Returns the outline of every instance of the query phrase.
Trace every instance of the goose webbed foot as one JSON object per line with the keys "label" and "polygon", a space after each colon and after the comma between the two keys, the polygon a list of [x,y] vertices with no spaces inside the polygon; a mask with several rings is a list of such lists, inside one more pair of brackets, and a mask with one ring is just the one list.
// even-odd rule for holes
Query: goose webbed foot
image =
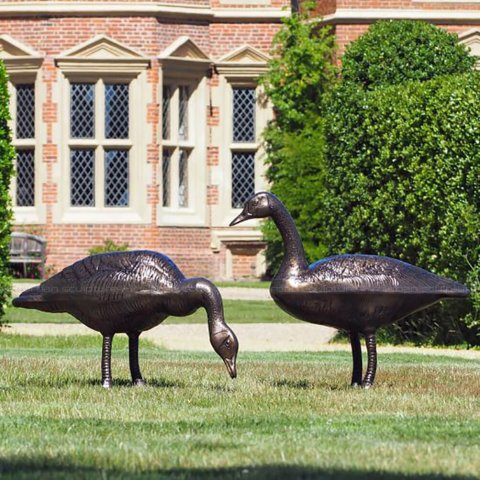
{"label": "goose webbed foot", "polygon": [[111,351],[113,336],[103,335],[102,356],[102,362],[101,366],[102,370],[102,386],[105,388],[112,388],[111,363]]}
{"label": "goose webbed foot", "polygon": [[138,354],[139,338],[140,332],[128,332],[129,342],[129,355],[130,369],[132,380],[133,386],[142,386],[147,385],[143,378],[140,371],[138,358]]}
{"label": "goose webbed foot", "polygon": [[102,382],[102,387],[106,389],[108,389],[112,388],[113,384],[112,380],[110,379],[103,379]]}
{"label": "goose webbed foot", "polygon": [[366,341],[367,353],[368,359],[367,370],[364,378],[362,384],[363,389],[368,389],[373,386],[376,372],[377,364],[376,338],[375,333],[370,333],[365,335]]}
{"label": "goose webbed foot", "polygon": [[352,354],[353,362],[353,367],[351,385],[352,387],[357,388],[362,386],[362,360],[361,347],[360,340],[358,332],[350,332],[350,338]]}

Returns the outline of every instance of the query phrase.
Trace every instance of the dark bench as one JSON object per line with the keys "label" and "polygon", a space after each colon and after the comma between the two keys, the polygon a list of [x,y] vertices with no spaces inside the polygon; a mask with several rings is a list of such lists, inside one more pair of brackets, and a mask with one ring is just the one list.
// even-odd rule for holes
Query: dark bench
{"label": "dark bench", "polygon": [[41,276],[43,279],[46,256],[46,240],[43,238],[35,235],[19,232],[14,232],[11,234],[10,251],[10,264],[15,265],[22,264],[24,277],[25,279],[27,276],[27,265],[32,264],[36,264],[39,270]]}

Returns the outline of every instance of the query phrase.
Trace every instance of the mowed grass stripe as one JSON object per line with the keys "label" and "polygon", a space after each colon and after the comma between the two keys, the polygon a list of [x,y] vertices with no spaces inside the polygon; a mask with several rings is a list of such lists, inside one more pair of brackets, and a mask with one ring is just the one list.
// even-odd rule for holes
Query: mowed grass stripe
{"label": "mowed grass stripe", "polygon": [[480,378],[478,360],[407,354],[383,354],[376,387],[369,391],[351,389],[348,385],[351,365],[347,352],[321,353],[240,353],[238,380],[230,380],[223,364],[215,353],[168,352],[144,341],[140,350],[141,361],[149,386],[137,389],[130,386],[126,337],[115,338],[113,365],[115,387],[109,392],[100,387],[100,339],[89,337],[40,338],[0,335],[0,472],[2,478],[202,478],[293,479],[326,478],[477,478],[480,471]]}

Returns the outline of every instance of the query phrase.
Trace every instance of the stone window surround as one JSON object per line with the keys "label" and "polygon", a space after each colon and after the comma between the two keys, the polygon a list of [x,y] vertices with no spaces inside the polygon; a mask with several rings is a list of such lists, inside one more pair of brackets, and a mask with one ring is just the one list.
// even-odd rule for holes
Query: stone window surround
{"label": "stone window surround", "polygon": [[[219,103],[220,111],[225,113],[215,135],[219,148],[220,165],[212,173],[212,183],[219,185],[219,203],[214,214],[214,225],[227,227],[234,217],[240,213],[241,209],[236,209],[231,207],[232,185],[232,151],[255,151],[255,191],[267,189],[267,183],[263,175],[264,171],[263,161],[265,153],[261,145],[261,137],[262,131],[271,117],[270,106],[263,98],[262,89],[257,83],[258,77],[266,71],[268,57],[254,48],[244,45],[217,61],[216,68],[220,76],[219,86],[216,99]],[[232,109],[233,105],[233,88],[256,88],[256,140],[252,142],[233,143],[232,137],[233,125]],[[259,225],[258,221],[254,219],[248,225],[253,228]]]}
{"label": "stone window surround", "polygon": [[[92,58],[84,58],[75,56],[76,51],[93,44],[103,41],[103,37],[99,36],[78,46],[55,60],[60,71],[58,89],[60,118],[65,119],[58,125],[59,147],[59,156],[60,160],[54,169],[54,180],[59,186],[58,200],[53,209],[53,223],[124,224],[148,224],[151,216],[147,198],[148,170],[149,166],[145,160],[147,155],[148,132],[143,121],[135,120],[146,118],[148,84],[146,73],[150,61],[139,55],[130,57]],[[129,206],[124,208],[98,206],[92,207],[70,207],[70,146],[81,147],[83,143],[90,146],[91,140],[70,139],[70,82],[96,83],[101,81],[115,83],[128,83],[130,87],[129,103],[130,119],[129,139],[121,140],[103,141],[104,146],[126,147],[129,151],[129,169],[130,177]],[[95,108],[95,125],[104,124],[103,108]],[[105,167],[104,161],[98,161],[97,167],[103,171]],[[104,99],[96,97],[96,106]],[[115,48],[121,48],[117,42],[112,42]]]}
{"label": "stone window surround", "polygon": [[[188,159],[188,207],[180,207],[174,203],[165,208],[161,200],[157,207],[157,225],[164,226],[205,227],[207,223],[207,161],[206,157],[208,88],[207,87],[207,77],[212,62],[188,37],[180,37],[159,56],[159,74],[160,82],[158,90],[159,105],[163,102],[163,85],[169,85],[173,88],[186,84],[190,87],[189,112],[188,116],[189,126],[189,136],[188,140],[175,143],[163,140],[162,130],[163,118],[160,117],[157,132],[161,143],[160,147],[160,159],[157,171],[159,198],[162,199],[162,189],[163,177],[162,166],[163,148],[171,146],[176,148],[184,146],[190,151]],[[177,162],[171,162],[172,195],[174,199],[176,188],[173,182],[178,182]],[[172,111],[172,130],[178,122],[175,117],[179,112]]]}
{"label": "stone window surround", "polygon": [[[35,193],[35,205],[20,207],[13,205],[14,225],[33,224],[43,224],[46,220],[46,207],[41,203],[42,193],[42,185],[46,180],[46,171],[42,164],[42,146],[46,137],[46,131],[45,126],[42,122],[42,105],[46,98],[46,92],[41,80],[40,70],[43,60],[42,56],[30,48],[13,39],[8,35],[1,35],[2,48],[10,46],[13,53],[7,56],[2,56],[9,78],[8,85],[10,96],[10,108],[12,118],[10,122],[14,147],[30,147],[34,149],[35,181],[34,185]],[[19,139],[15,138],[16,95],[15,84],[33,84],[35,93],[35,141]],[[11,196],[15,202],[16,194],[16,182],[14,177],[11,183]]]}

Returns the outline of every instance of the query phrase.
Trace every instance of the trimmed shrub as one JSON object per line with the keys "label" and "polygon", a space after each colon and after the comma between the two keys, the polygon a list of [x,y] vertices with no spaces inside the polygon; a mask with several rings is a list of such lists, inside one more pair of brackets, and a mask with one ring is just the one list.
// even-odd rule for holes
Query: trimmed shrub
{"label": "trimmed shrub", "polygon": [[[325,251],[314,225],[318,223],[318,213],[314,208],[317,197],[322,196],[322,179],[324,175],[324,147],[323,122],[319,114],[322,96],[334,82],[337,74],[333,59],[335,48],[334,39],[328,28],[320,29],[304,15],[295,14],[283,21],[283,26],[273,40],[272,59],[269,63],[269,72],[260,80],[266,94],[272,103],[276,114],[275,120],[271,122],[264,133],[267,156],[267,178],[271,185],[271,190],[281,198],[296,220],[305,243],[307,254],[313,258]],[[267,260],[270,270],[275,270],[281,259],[283,247],[280,236],[275,226],[270,222],[265,222],[263,231],[268,243]]]}
{"label": "trimmed shrub", "polygon": [[127,251],[129,246],[128,244],[117,244],[113,241],[107,238],[102,245],[97,245],[89,249],[88,252],[89,255],[93,255],[102,253],[106,253],[122,251]]}
{"label": "trimmed shrub", "polygon": [[[297,133],[283,132],[279,129],[270,128],[267,133],[269,144],[269,162],[267,176],[271,183],[271,191],[281,198],[296,221],[307,255],[312,261],[323,257],[327,250],[320,235],[321,212],[317,207],[319,199],[323,196],[323,181],[325,174],[325,147],[323,122],[320,117],[314,117]],[[283,242],[277,228],[272,220],[264,223],[263,232],[267,239],[268,245],[266,255],[269,275],[275,273],[283,256]]]}
{"label": "trimmed shrub", "polygon": [[378,88],[377,86],[399,84],[408,80],[425,81],[438,76],[460,73],[466,73],[472,70],[476,59],[469,54],[465,46],[459,44],[457,35],[448,33],[444,30],[426,22],[418,21],[410,21],[386,20],[377,22],[371,26],[367,32],[354,42],[349,45],[342,60],[342,76],[344,81],[357,83],[368,89]]}
{"label": "trimmed shrub", "polygon": [[[369,253],[395,257],[432,271],[473,285],[471,270],[479,262],[480,202],[480,117],[480,76],[475,73],[442,77],[423,83],[416,82],[369,91],[352,84],[343,85],[331,97],[326,121],[328,152],[327,194],[323,200],[323,226],[330,252]],[[467,334],[469,343],[477,343],[479,339],[467,327],[476,325],[473,317],[461,324],[457,323],[459,303],[454,312],[443,306],[441,315],[431,308],[423,317],[413,317],[399,327],[392,327],[395,338],[448,343],[461,341]]]}
{"label": "trimmed shrub", "polygon": [[10,183],[13,172],[13,161],[15,152],[11,144],[11,135],[8,123],[10,118],[9,109],[9,97],[7,83],[7,75],[4,65],[0,61],[0,327],[1,325],[1,319],[5,312],[5,306],[11,295],[11,279],[8,268],[11,225],[12,213],[10,196],[9,191]]}

